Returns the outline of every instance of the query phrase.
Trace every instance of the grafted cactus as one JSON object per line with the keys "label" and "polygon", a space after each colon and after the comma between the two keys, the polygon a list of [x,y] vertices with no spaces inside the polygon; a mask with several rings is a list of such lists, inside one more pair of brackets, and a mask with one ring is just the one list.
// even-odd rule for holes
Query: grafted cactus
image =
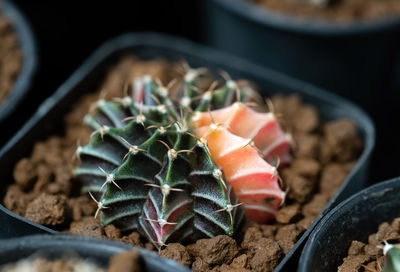
{"label": "grafted cactus", "polygon": [[249,108],[246,104],[261,101],[256,92],[247,86],[242,87],[232,80],[228,80],[217,90],[214,82],[208,91],[202,92],[198,86],[199,78],[205,69],[188,69],[180,86],[172,95],[171,85],[166,87],[148,76],[134,79],[132,95],[110,101],[98,100],[84,120],[94,130],[90,143],[77,149],[81,164],[75,170],[75,176],[82,182],[82,192],[89,192],[98,205],[102,225],[112,224],[124,231],[138,230],[159,248],[170,242],[184,242],[222,234],[233,235],[243,218],[242,205],[250,219],[263,223],[272,218],[284,198],[284,192],[279,188],[277,170],[263,159],[282,158],[282,162],[289,162],[289,137],[283,133],[273,113],[258,113]]}

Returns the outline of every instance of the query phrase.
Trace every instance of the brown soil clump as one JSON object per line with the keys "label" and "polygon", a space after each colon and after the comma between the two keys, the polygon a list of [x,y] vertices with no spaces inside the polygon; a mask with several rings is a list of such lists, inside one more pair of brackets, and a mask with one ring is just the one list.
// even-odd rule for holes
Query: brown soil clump
{"label": "brown soil clump", "polygon": [[166,248],[160,251],[160,255],[167,258],[172,259],[181,264],[186,266],[190,266],[193,262],[191,257],[186,248],[186,247],[178,243],[170,243]]}
{"label": "brown soil clump", "polygon": [[[369,235],[367,244],[359,241],[353,240],[348,250],[348,256],[343,259],[342,265],[338,267],[338,272],[352,272],[375,271],[381,271],[378,269],[383,267],[385,258],[383,254],[383,250],[377,246],[383,245],[384,241],[387,241],[394,244],[400,243],[400,218],[395,218],[391,224],[387,222],[380,224],[378,228],[378,232],[373,234]],[[369,270],[366,269],[365,266],[369,268]]]}
{"label": "brown soil clump", "polygon": [[44,193],[40,195],[27,205],[27,208],[24,217],[37,223],[42,225],[49,226],[54,226],[59,225],[65,223],[69,219],[68,214],[67,198],[63,195],[51,195]]}
{"label": "brown soil clump", "polygon": [[22,51],[19,47],[17,37],[9,20],[1,15],[1,2],[0,4],[0,104],[4,101],[10,92],[18,75],[19,75],[22,65],[23,56]]}
{"label": "brown soil clump", "polygon": [[[285,115],[285,125],[291,128],[295,144],[292,152],[294,159],[291,165],[279,170],[288,188],[288,193],[285,204],[278,213],[276,221],[266,225],[260,225],[249,222],[245,223],[235,239],[223,235],[208,239],[200,240],[190,246],[172,244],[160,253],[190,267],[195,271],[271,271],[293,247],[299,238],[323,209],[346,177],[362,151],[362,145],[354,124],[347,120],[339,120],[323,123],[314,107],[304,104],[298,95],[278,96],[272,98],[276,112]],[[98,99],[101,90],[105,90],[105,100],[123,95],[124,84],[131,82],[134,77],[148,73],[166,82],[175,77],[173,65],[163,60],[140,61],[132,57],[125,57],[115,67],[111,68],[98,92],[84,96],[66,116],[65,135],[51,137],[45,141],[36,143],[30,157],[21,159],[16,165],[14,171],[15,183],[9,186],[3,201],[4,205],[13,212],[23,215],[32,210],[31,205],[39,198],[46,195],[53,199],[67,199],[63,205],[65,218],[60,218],[51,212],[49,217],[30,215],[31,219],[37,222],[45,222],[56,229],[77,234],[113,239],[153,250],[153,246],[142,238],[137,232],[122,233],[113,226],[101,227],[98,220],[93,218],[96,211],[96,204],[86,195],[81,195],[72,173],[78,161],[72,161],[77,141],[82,145],[88,141],[90,132],[82,121],[91,104]],[[261,250],[264,246],[268,246],[269,250]],[[340,148],[340,153],[335,151]],[[339,132],[335,129],[344,130]]]}
{"label": "brown soil clump", "polygon": [[81,220],[72,222],[70,226],[69,232],[76,235],[89,236],[99,238],[105,238],[104,233],[104,231],[101,225],[98,220],[97,220],[92,216],[88,216],[90,217],[85,217]]}
{"label": "brown soil clump", "polygon": [[133,250],[125,252],[116,255],[110,260],[109,265],[108,272],[141,272],[140,256],[138,252],[134,250]]}
{"label": "brown soil clump", "polygon": [[350,22],[356,20],[371,20],[375,19],[377,20],[397,16],[400,12],[400,2],[396,0],[344,0],[330,1],[333,3],[325,6],[312,4],[312,1],[308,0],[247,0],[249,1],[275,11],[300,17],[320,19],[325,20],[329,20],[337,22]]}

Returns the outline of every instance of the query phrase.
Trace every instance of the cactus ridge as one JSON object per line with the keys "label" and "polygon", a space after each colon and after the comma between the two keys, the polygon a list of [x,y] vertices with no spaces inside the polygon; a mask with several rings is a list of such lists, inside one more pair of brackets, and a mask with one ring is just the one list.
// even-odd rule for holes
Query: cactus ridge
{"label": "cactus ridge", "polygon": [[[146,76],[134,79],[132,86],[132,95],[108,101],[101,99],[95,103],[83,121],[93,129],[91,140],[87,145],[78,147],[77,154],[81,162],[75,170],[75,175],[82,185],[82,193],[89,192],[98,204],[102,225],[113,224],[122,231],[138,230],[156,246],[161,247],[171,242],[187,242],[222,234],[233,235],[239,226],[244,214],[233,187],[225,176],[227,169],[218,164],[206,136],[195,132],[200,121],[210,130],[215,124],[210,110],[219,110],[230,109],[237,103],[261,101],[256,92],[246,86],[240,89],[236,82],[228,79],[223,86],[214,91],[218,84],[214,82],[208,90],[202,93],[197,83],[205,70],[188,68],[179,89],[171,91],[172,83],[164,87],[159,80]],[[228,125],[233,128],[235,123],[231,121]],[[281,191],[278,185],[275,190]],[[211,120],[205,121],[198,118]]]}

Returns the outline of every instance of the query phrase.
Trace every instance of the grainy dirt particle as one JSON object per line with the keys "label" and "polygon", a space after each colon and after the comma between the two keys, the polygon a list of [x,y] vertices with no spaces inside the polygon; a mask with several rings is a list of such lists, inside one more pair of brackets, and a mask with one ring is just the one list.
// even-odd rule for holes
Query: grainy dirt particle
{"label": "grainy dirt particle", "polygon": [[109,265],[108,272],[138,272],[142,271],[140,261],[140,257],[139,253],[135,250],[131,250],[126,252],[120,253],[116,255],[110,260]]}
{"label": "grainy dirt particle", "polygon": [[400,232],[400,218],[395,218],[397,219],[393,220],[392,224],[391,224],[394,230],[398,232],[399,234]]}
{"label": "grainy dirt particle", "polygon": [[160,255],[167,258],[172,259],[183,265],[189,266],[192,262],[191,256],[189,254],[184,246],[178,243],[170,243],[165,249],[161,250]]}
{"label": "grainy dirt particle", "polygon": [[366,255],[353,255],[345,258],[343,264],[338,268],[338,272],[358,272],[361,267],[363,264],[367,264],[370,260],[370,257]]}
{"label": "grainy dirt particle", "polygon": [[304,229],[300,228],[295,224],[291,224],[283,226],[279,229],[278,230],[276,234],[275,239],[279,241],[280,240],[287,240],[295,242],[300,235],[305,231]]}
{"label": "grainy dirt particle", "polygon": [[348,255],[357,255],[364,254],[364,250],[365,244],[359,241],[352,241],[352,242],[348,250]]}
{"label": "grainy dirt particle", "polygon": [[89,236],[97,238],[104,238],[104,231],[97,219],[94,219],[96,218],[89,216],[91,217],[85,217],[81,220],[83,221],[73,222],[70,227],[70,232],[73,234],[85,236]]}
{"label": "grainy dirt particle", "polygon": [[308,216],[317,217],[319,213],[323,210],[328,202],[329,198],[327,195],[323,194],[316,194],[311,201],[303,206],[302,213],[306,216]]}
{"label": "grainy dirt particle", "polygon": [[15,213],[19,215],[24,216],[27,204],[27,200],[25,195],[18,186],[13,184],[13,185],[9,186],[6,194],[4,198],[3,202],[6,208]]}
{"label": "grainy dirt particle", "polygon": [[317,161],[313,159],[299,159],[292,162],[291,169],[292,171],[300,176],[313,179],[317,177],[321,168],[320,163]]}
{"label": "grainy dirt particle", "polygon": [[224,235],[220,235],[210,239],[202,239],[197,241],[192,247],[188,247],[190,254],[201,259],[210,265],[219,265],[223,263],[230,263],[233,259],[238,253],[238,247],[235,240],[228,236]]}
{"label": "grainy dirt particle", "polygon": [[276,217],[276,221],[279,223],[285,224],[292,223],[297,221],[302,217],[301,212],[301,208],[299,204],[295,203],[296,204],[289,205],[282,208],[277,212]]}
{"label": "grainy dirt particle", "polygon": [[300,228],[305,229],[307,229],[312,224],[315,218],[313,217],[306,217],[302,219],[295,224]]}
{"label": "grainy dirt particle", "polygon": [[96,204],[86,195],[83,195],[78,197],[69,199],[69,206],[70,206],[72,210],[73,220],[76,221],[81,221],[82,218],[86,216],[93,216],[97,208]]}
{"label": "grainy dirt particle", "polygon": [[200,272],[205,272],[210,271],[210,265],[204,261],[203,260],[203,259],[197,257],[193,263],[191,268],[192,268],[193,271]]}
{"label": "grainy dirt particle", "polygon": [[155,250],[155,249],[152,243],[148,242],[144,244],[144,248],[145,248],[151,251],[154,250]]}
{"label": "grainy dirt particle", "polygon": [[109,225],[107,225],[104,229],[105,235],[106,233],[107,238],[115,240],[119,239],[121,236],[121,231],[113,225],[111,224]]}
{"label": "grainy dirt particle", "polygon": [[243,240],[241,244],[241,247],[246,248],[248,248],[249,244],[262,238],[263,236],[263,234],[261,230],[255,227],[251,227],[247,229],[244,235],[244,236]]}
{"label": "grainy dirt particle", "polygon": [[379,225],[378,231],[376,235],[377,240],[381,241],[395,239],[400,237],[399,234],[389,223],[386,222]]}
{"label": "grainy dirt particle", "polygon": [[378,255],[380,250],[382,249],[380,249],[375,245],[365,245],[364,249],[365,255],[372,256]]}
{"label": "grainy dirt particle", "polygon": [[296,143],[295,147],[294,152],[297,158],[303,158],[314,159],[318,156],[319,146],[319,137],[316,135],[304,134],[300,134],[295,136],[295,141]]}
{"label": "grainy dirt particle", "polygon": [[278,226],[274,225],[261,225],[260,228],[263,234],[263,237],[269,238],[273,238],[274,237],[277,230]]}
{"label": "grainy dirt particle", "polygon": [[141,240],[140,234],[136,232],[132,232],[128,235],[124,236],[119,240],[122,242],[130,244],[136,246],[143,247],[143,242]]}
{"label": "grainy dirt particle", "polygon": [[315,131],[319,125],[319,117],[318,113],[314,107],[310,106],[304,106],[303,104],[303,106],[299,108],[296,115],[293,116],[293,120],[292,123],[296,131],[303,133],[309,133]]}
{"label": "grainy dirt particle", "polygon": [[238,268],[236,269],[243,268],[247,268],[248,258],[246,254],[243,254],[237,257],[232,261],[231,266],[233,268]]}
{"label": "grainy dirt particle", "polygon": [[295,201],[299,203],[304,203],[310,200],[314,191],[315,191],[315,180],[313,179],[308,179],[303,177],[296,174],[292,171],[288,169],[289,170],[282,172],[283,176],[286,183],[290,189],[288,193],[287,198]]}
{"label": "grainy dirt particle", "polygon": [[49,226],[54,226],[59,225],[65,223],[68,218],[68,211],[67,198],[62,195],[51,195],[44,193],[36,198],[33,202],[28,203],[27,208],[25,213],[25,217],[30,220],[39,224]]}
{"label": "grainy dirt particle", "polygon": [[32,187],[33,183],[35,182],[36,172],[35,166],[29,159],[25,158],[22,158],[16,165],[14,169],[13,175],[15,182],[21,189],[26,190]]}
{"label": "grainy dirt particle", "polygon": [[284,254],[288,254],[294,246],[295,244],[295,242],[290,240],[278,240],[278,244],[279,244]]}
{"label": "grainy dirt particle", "polygon": [[280,260],[283,255],[281,248],[277,242],[271,239],[266,238],[262,238],[257,241],[255,241],[249,245],[249,254],[253,257],[249,260],[249,264],[253,272],[254,271],[271,271],[278,265]]}
{"label": "grainy dirt particle", "polygon": [[361,141],[357,135],[357,129],[354,123],[350,121],[345,119],[340,120],[332,121],[325,124],[323,129],[325,137],[322,145],[320,157],[323,163],[331,161],[346,162],[359,155],[363,145]]}
{"label": "grainy dirt particle", "polygon": [[324,169],[321,174],[320,189],[321,192],[326,194],[330,197],[332,197],[340,186],[343,180],[347,177],[348,173],[340,164],[334,163],[332,164],[328,164]]}

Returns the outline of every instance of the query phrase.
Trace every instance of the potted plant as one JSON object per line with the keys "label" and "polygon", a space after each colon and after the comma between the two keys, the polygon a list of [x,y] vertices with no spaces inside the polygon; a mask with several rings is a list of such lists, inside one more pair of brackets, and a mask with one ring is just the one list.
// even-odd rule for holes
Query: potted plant
{"label": "potted plant", "polygon": [[[290,264],[290,260],[321,216],[336,203],[363,187],[362,178],[366,174],[367,162],[374,140],[374,130],[369,118],[356,107],[344,100],[308,85],[233,57],[174,38],[142,33],[122,36],[105,44],[47,101],[43,104],[34,118],[1,152],[1,165],[10,184],[2,202],[10,209],[2,208],[1,217],[9,223],[3,229],[9,236],[35,231],[54,232],[58,230],[119,240],[151,248],[159,248],[161,255],[173,258],[197,270],[222,266],[239,265],[256,269],[270,255],[269,269],[279,265],[277,270]],[[314,142],[304,149],[305,144],[298,141],[303,151],[293,149],[294,161],[288,156],[289,138],[273,113],[261,113],[249,108],[256,103],[260,109],[259,96],[250,84],[232,80],[226,74],[216,83],[208,77],[195,80],[205,71],[175,64],[182,57],[194,66],[208,66],[212,72],[219,68],[226,69],[234,79],[239,76],[256,81],[263,90],[284,94],[296,93],[301,94],[304,104],[296,97],[273,97],[277,113],[287,111],[287,121],[293,123],[295,138],[323,139],[326,147],[338,146],[342,152],[336,153],[337,148],[320,150]],[[243,170],[253,182],[252,188],[243,189],[240,185],[248,183],[235,183],[232,160],[227,165],[217,149],[223,144],[232,152],[240,152],[235,161],[239,163],[237,170]],[[243,229],[243,238],[240,239],[241,207],[247,208],[247,218],[264,223],[271,219],[282,202],[287,204],[278,211],[275,225],[258,225],[250,222]],[[177,79],[186,83],[167,86],[167,82],[177,76],[174,67],[184,68],[185,74]],[[279,183],[276,171],[280,171],[292,190],[286,195]],[[275,246],[276,252],[263,252],[259,244],[268,242]],[[244,124],[258,132],[251,137],[241,135]],[[129,57],[117,61],[128,52],[148,61],[142,61]],[[279,143],[273,148],[267,149],[266,139]],[[82,89],[100,92],[82,97]],[[62,125],[61,117],[68,111],[66,126]],[[256,163],[245,166],[244,155]],[[322,166],[314,159],[319,156],[327,164]],[[275,137],[256,137],[261,131]],[[253,197],[259,193],[242,193],[262,190],[261,198]],[[26,154],[15,152],[25,144]],[[127,93],[122,92],[125,81],[129,83]],[[326,124],[321,127],[317,111]],[[171,91],[185,96],[167,96]],[[243,118],[239,126],[232,118]],[[260,177],[264,180],[267,175],[269,183],[258,182]],[[318,177],[322,168],[325,183]],[[360,135],[363,142],[362,153],[358,159],[361,144]],[[161,56],[169,60],[149,60]],[[47,137],[64,131],[63,136]],[[260,123],[247,116],[260,117]],[[103,228],[95,218],[102,217]],[[107,78],[100,87],[99,78]],[[322,191],[315,191],[317,184],[321,185]],[[36,141],[32,156],[28,155]],[[77,186],[76,178],[85,186]],[[264,127],[267,116],[270,126]],[[20,137],[29,132],[32,137]],[[336,130],[346,132],[336,136]],[[303,184],[295,189],[292,184]],[[48,124],[61,124],[58,128]],[[76,150],[77,138],[81,142]],[[228,128],[221,124],[230,122]],[[143,70],[151,76],[143,76]],[[75,168],[75,177],[70,173]],[[75,154],[75,162],[70,158]],[[82,124],[83,119],[89,126]],[[113,70],[106,72],[113,65]]]}
{"label": "potted plant", "polygon": [[[303,250],[302,255],[300,259],[298,271],[337,271],[339,266],[339,271],[345,271],[363,269],[364,267],[378,270],[378,267],[383,267],[385,262],[384,253],[387,254],[391,247],[387,245],[385,249],[385,243],[398,243],[400,236],[398,226],[400,214],[400,204],[398,194],[400,186],[400,182],[399,177],[391,180],[374,185],[360,192],[343,202],[326,215],[319,225],[315,228]],[[397,249],[395,248],[389,255],[389,259],[396,256]],[[387,264],[387,270],[382,271],[389,271],[390,264]]]}
{"label": "potted plant", "polygon": [[19,10],[10,1],[6,0],[0,3],[0,41],[1,45],[0,52],[0,79],[1,83],[0,88],[0,122],[4,121],[16,108],[19,103],[30,88],[31,82],[36,69],[37,59],[36,44],[32,32],[28,23]]}
{"label": "potted plant", "polygon": [[52,266],[52,271],[60,271],[62,267],[71,269],[73,267],[72,271],[79,271],[79,269],[87,269],[83,271],[102,271],[108,267],[108,271],[117,271],[118,265],[124,264],[126,271],[130,268],[136,268],[129,271],[190,271],[184,267],[179,265],[175,262],[160,257],[154,253],[144,249],[138,248],[134,248],[125,244],[110,241],[78,236],[68,235],[33,235],[19,238],[1,240],[0,247],[0,271],[10,271],[11,267],[18,268],[36,267],[36,272]]}

